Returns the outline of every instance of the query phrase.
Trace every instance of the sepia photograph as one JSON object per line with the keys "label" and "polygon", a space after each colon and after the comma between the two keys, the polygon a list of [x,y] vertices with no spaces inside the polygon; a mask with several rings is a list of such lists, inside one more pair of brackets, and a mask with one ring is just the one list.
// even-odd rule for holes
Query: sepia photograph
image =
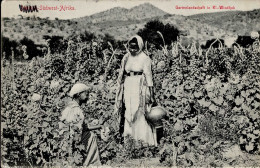
{"label": "sepia photograph", "polygon": [[48,0],[44,1],[32,0],[2,0],[1,6],[1,167],[51,167],[55,168],[72,167],[260,167],[260,0],[254,0],[103,0]]}

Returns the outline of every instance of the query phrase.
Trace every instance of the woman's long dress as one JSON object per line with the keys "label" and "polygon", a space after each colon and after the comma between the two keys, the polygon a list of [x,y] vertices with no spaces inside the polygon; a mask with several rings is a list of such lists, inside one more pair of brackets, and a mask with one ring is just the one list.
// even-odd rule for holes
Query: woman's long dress
{"label": "woman's long dress", "polygon": [[152,78],[151,65],[151,60],[145,53],[141,52],[136,56],[129,56],[125,65],[125,71],[128,73],[132,71],[137,72],[143,72],[143,75],[127,76],[124,82],[124,100],[126,109],[125,114],[124,132],[124,136],[130,135],[136,140],[140,140],[150,145],[156,145],[153,135],[152,128],[147,122],[144,115],[146,110],[146,106],[149,101],[150,96],[149,95],[149,91],[148,86],[153,86]]}

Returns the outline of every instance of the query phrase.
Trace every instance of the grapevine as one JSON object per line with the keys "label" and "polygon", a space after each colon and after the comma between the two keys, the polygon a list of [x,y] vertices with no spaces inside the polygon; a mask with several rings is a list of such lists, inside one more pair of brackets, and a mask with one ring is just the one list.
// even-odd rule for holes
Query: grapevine
{"label": "grapevine", "polygon": [[102,141],[100,132],[96,131],[102,164],[113,166],[116,162],[123,164],[125,160],[147,157],[160,157],[160,165],[175,166],[223,166],[223,148],[237,143],[242,151],[252,154],[259,154],[260,124],[260,90],[259,86],[260,78],[260,61],[259,41],[246,48],[228,48],[224,46],[203,50],[194,44],[189,48],[183,47],[180,40],[169,46],[163,45],[163,49],[146,49],[147,54],[152,58],[152,66],[154,82],[156,93],[156,101],[168,110],[168,116],[163,121],[164,135],[158,147],[147,147],[140,144],[134,147],[132,138],[128,137],[126,145],[122,144],[118,130],[117,119],[113,114],[116,89],[116,79],[118,75],[121,60],[126,51],[114,49],[112,45],[106,49],[100,44],[87,43],[77,38],[76,40],[67,40],[67,52],[62,51],[52,54],[48,52],[44,58],[36,57],[28,63],[17,63],[7,64],[5,60],[1,62],[3,69],[2,78],[3,82],[1,88],[2,130],[1,141],[3,148],[2,153],[3,165],[16,166],[80,166],[85,154],[84,147],[80,143],[81,138],[80,134],[81,130],[76,127],[76,123],[61,123],[59,118],[69,99],[68,92],[75,83],[82,82],[92,86],[91,95],[88,102],[82,107],[89,122],[96,119],[111,129],[107,142]]}

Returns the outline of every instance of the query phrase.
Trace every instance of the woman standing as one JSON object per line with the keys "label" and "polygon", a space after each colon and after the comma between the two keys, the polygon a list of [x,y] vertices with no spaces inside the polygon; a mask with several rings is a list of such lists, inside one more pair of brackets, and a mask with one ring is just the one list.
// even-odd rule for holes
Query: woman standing
{"label": "woman standing", "polygon": [[124,112],[124,137],[129,135],[136,140],[140,140],[150,145],[156,145],[155,140],[153,136],[152,127],[146,120],[145,115],[147,112],[150,104],[154,103],[153,83],[152,79],[151,64],[151,60],[142,50],[144,46],[143,40],[140,36],[136,35],[131,38],[128,42],[128,53],[123,57],[122,61],[121,68],[117,82],[119,86],[116,97],[115,112],[120,113]]}

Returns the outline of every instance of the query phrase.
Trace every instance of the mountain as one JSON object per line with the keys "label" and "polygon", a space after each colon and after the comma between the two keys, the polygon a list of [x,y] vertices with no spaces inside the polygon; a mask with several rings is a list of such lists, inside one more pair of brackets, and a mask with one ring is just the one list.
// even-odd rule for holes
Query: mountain
{"label": "mountain", "polygon": [[53,36],[54,35],[67,37],[71,35],[79,34],[85,31],[92,32],[98,35],[103,35],[107,33],[113,36],[118,40],[125,40],[136,33],[139,29],[143,27],[145,23],[152,19],[163,19],[169,17],[171,15],[156,7],[148,3],[145,3],[129,9],[118,7],[112,8],[108,10],[91,15],[79,18],[67,20],[61,20],[57,19],[53,20],[49,20],[48,18],[32,17],[8,18],[3,18],[3,35],[13,40],[19,40],[25,37],[32,39],[35,43],[39,44],[43,44],[47,42],[43,39],[43,35]]}
{"label": "mountain", "polygon": [[129,9],[118,7],[113,8],[93,15],[79,18],[73,20],[82,22],[83,21],[89,23],[89,22],[94,23],[106,22],[111,21],[123,21],[136,20],[140,20],[150,18],[163,16],[169,14],[158,8],[149,3],[145,3],[140,5]]}
{"label": "mountain", "polygon": [[[145,23],[152,19],[163,19],[172,16],[172,15],[156,7],[149,3],[144,3],[129,9],[118,7],[113,8],[105,11],[94,14],[93,15],[79,18],[72,20],[77,22],[79,27],[85,28],[88,31],[93,31],[97,34],[103,35],[107,33],[110,34],[119,40],[125,40],[135,34],[141,28],[145,25]],[[120,34],[120,36],[117,35]]]}
{"label": "mountain", "polygon": [[128,9],[119,7],[116,7],[111,9],[95,14],[94,14],[90,16],[82,17],[78,19],[73,19],[76,21],[85,21],[89,23],[89,22],[94,23],[102,22],[110,20],[112,21],[113,20],[121,20],[126,18],[126,14],[128,11]]}
{"label": "mountain", "polygon": [[138,6],[134,7],[130,9],[129,8],[128,17],[134,20],[138,20],[150,18],[163,16],[165,15],[169,15],[169,14],[162,10],[154,6],[149,3],[146,3],[142,4]]}

